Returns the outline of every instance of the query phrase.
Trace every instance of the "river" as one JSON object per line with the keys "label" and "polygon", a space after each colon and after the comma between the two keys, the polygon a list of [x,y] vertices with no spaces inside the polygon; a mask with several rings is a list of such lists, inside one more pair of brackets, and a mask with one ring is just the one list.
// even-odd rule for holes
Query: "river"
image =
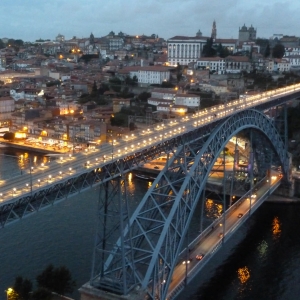
{"label": "river", "polygon": [[[231,239],[229,245],[221,249],[186,289],[179,299],[205,299],[223,300],[240,299],[270,299],[295,300],[299,298],[300,292],[299,280],[300,276],[300,242],[298,230],[300,226],[300,205],[294,204],[281,204],[265,203],[259,209],[236,233]],[[50,262],[55,266],[65,265],[69,268],[77,284],[77,288],[89,280],[91,271],[93,246],[94,245],[98,189],[95,189],[75,196],[21,221],[0,230],[0,299],[6,299],[4,290],[13,284],[15,276],[20,275],[30,279],[34,282],[35,278]],[[141,199],[148,186],[147,182],[133,179],[129,192],[135,192],[135,199]],[[1,148],[0,154],[18,155],[21,153]],[[1,156],[0,165],[2,171],[7,164],[7,157]],[[199,224],[195,221],[191,225],[191,232],[197,232]],[[45,157],[37,155],[37,161],[44,161]],[[72,296],[79,300],[79,294],[76,290]],[[10,160],[11,168],[16,159]]]}

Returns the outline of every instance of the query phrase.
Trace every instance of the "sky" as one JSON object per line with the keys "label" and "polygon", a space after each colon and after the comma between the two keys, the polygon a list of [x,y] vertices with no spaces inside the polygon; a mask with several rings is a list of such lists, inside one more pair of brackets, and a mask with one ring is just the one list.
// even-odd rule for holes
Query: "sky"
{"label": "sky", "polygon": [[177,35],[194,36],[199,28],[204,36],[210,36],[213,22],[215,19],[217,27],[217,38],[238,38],[238,31],[244,24],[248,27],[252,25],[257,29],[257,37],[268,38],[275,34],[293,35],[300,36],[298,11],[300,11],[300,0],[294,0],[195,0],[57,0],[0,0],[0,39],[5,37],[32,42],[40,38],[54,40],[59,33],[64,35],[67,40],[75,36],[79,38],[88,37],[92,33],[97,37],[103,37],[113,30],[116,34],[121,32],[132,35],[148,35],[155,34],[163,38],[167,39]]}

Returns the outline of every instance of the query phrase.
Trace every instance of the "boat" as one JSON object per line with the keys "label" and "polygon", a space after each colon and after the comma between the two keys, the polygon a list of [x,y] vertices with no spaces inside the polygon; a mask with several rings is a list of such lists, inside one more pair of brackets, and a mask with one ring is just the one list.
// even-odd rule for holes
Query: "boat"
{"label": "boat", "polygon": [[155,177],[144,174],[142,174],[136,173],[135,176],[136,178],[146,180],[151,181],[155,180]]}

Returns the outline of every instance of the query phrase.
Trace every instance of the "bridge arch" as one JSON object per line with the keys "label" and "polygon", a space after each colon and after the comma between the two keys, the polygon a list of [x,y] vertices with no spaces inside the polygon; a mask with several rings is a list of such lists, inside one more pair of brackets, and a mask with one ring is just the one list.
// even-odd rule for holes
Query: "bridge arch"
{"label": "bridge arch", "polygon": [[[125,291],[130,291],[138,286],[140,290],[144,290],[147,295],[146,299],[166,299],[173,271],[177,263],[179,254],[190,222],[201,194],[205,188],[206,182],[216,160],[232,136],[245,129],[250,128],[258,130],[268,138],[281,163],[284,175],[288,175],[288,156],[285,150],[284,144],[272,121],[259,111],[253,110],[247,110],[234,114],[213,130],[200,149],[198,140],[188,141],[177,149],[176,153],[169,160],[163,171],[159,174],[131,217],[129,223],[129,227],[124,228],[124,235],[116,243],[114,255],[110,255],[105,264],[105,277],[114,280],[117,275],[123,277],[118,284],[121,293]],[[122,246],[126,257],[121,262],[120,255]],[[98,278],[98,286],[101,287],[101,278]]]}

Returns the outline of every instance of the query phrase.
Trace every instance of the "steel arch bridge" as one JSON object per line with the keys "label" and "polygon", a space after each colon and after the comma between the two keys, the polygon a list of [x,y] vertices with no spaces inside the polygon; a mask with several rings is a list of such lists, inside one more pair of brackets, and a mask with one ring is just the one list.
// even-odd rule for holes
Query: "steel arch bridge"
{"label": "steel arch bridge", "polygon": [[[216,160],[232,136],[245,129],[253,129],[261,132],[270,142],[283,170],[284,177],[288,180],[289,166],[289,159],[284,143],[276,129],[273,122],[262,113],[255,110],[246,110],[233,115],[220,124],[207,136],[184,141],[177,149],[176,153],[170,159],[162,172],[158,176],[130,218],[126,219],[125,213],[121,214],[121,235],[109,250],[108,245],[107,234],[102,232],[107,230],[105,220],[102,220],[103,228],[99,231],[94,254],[94,264],[92,278],[90,282],[92,286],[126,296],[130,292],[139,290],[144,299],[166,299],[173,272],[178,260],[179,254],[192,217],[201,195],[204,191],[207,180]],[[102,215],[104,219],[108,217],[108,209],[107,204],[102,206]]]}

